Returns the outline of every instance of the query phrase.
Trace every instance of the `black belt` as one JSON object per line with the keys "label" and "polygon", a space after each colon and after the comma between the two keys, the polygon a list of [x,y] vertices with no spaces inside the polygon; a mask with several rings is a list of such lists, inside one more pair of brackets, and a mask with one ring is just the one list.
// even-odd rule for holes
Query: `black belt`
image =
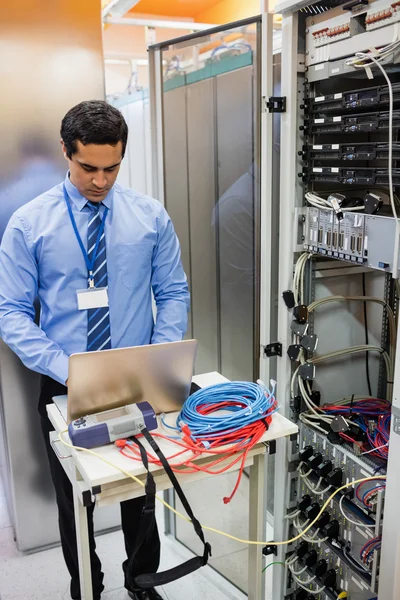
{"label": "black belt", "polygon": [[197,556],[173,568],[162,572],[139,575],[135,577],[131,575],[133,563],[145,542],[148,533],[155,526],[156,520],[155,514],[156,492],[156,486],[153,476],[149,470],[148,457],[145,449],[139,440],[133,437],[132,441],[139,447],[143,464],[147,472],[145,488],[146,495],[145,504],[142,512],[139,532],[133,553],[129,558],[126,572],[127,582],[132,589],[138,588],[146,589],[167,584],[191,573],[206,565],[211,554],[211,546],[205,539],[201,525],[195,517],[178,481],[169,464],[156,442],[147,429],[143,429],[142,433],[160,460],[192,524],[197,535],[203,544],[204,548],[203,556]]}

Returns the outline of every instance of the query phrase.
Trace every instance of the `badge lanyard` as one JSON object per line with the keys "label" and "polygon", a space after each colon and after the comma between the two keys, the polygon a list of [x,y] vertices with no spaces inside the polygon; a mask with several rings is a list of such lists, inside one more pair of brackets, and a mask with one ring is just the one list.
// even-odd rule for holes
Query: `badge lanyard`
{"label": "badge lanyard", "polygon": [[98,230],[96,241],[91,261],[89,258],[88,253],[81,239],[73,213],[66,188],[65,183],[63,188],[65,201],[68,209],[69,215],[74,231],[84,257],[88,272],[88,280],[89,288],[95,288],[93,272],[101,237],[104,231],[106,218],[108,213],[108,207],[105,207],[104,214]]}

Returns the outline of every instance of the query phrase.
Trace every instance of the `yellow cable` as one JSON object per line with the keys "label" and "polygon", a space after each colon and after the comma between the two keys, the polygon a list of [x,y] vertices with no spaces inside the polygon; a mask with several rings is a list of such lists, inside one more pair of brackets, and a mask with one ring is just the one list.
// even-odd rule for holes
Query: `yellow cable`
{"label": "yellow cable", "polygon": [[344,591],[342,592],[338,595],[337,600],[340,600],[345,599],[349,596],[347,596],[347,592]]}
{"label": "yellow cable", "polygon": [[[289,540],[277,542],[275,541],[257,541],[245,540],[208,526],[201,525],[203,529],[225,537],[234,541],[248,545],[258,545],[262,546],[269,545],[273,545],[278,546],[290,544],[302,538],[318,520],[322,514],[336,495],[347,488],[367,481],[380,480],[386,480],[386,476],[375,476],[352,481],[340,487],[330,496],[322,507],[319,513],[315,518],[301,533]],[[73,449],[83,451],[98,458],[110,466],[121,472],[128,477],[132,479],[144,488],[146,484],[135,476],[92,450],[81,447],[75,446],[65,441],[62,436],[69,431],[67,429],[59,433],[59,440],[66,446]],[[172,507],[160,497],[156,495],[157,500],[177,516],[183,520],[190,523],[190,519]]]}

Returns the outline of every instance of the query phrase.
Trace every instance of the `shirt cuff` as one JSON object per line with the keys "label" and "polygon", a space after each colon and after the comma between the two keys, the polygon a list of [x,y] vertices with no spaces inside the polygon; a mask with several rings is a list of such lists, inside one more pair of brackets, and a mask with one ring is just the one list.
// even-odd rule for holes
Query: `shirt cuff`
{"label": "shirt cuff", "polygon": [[68,378],[69,358],[67,354],[63,353],[53,360],[48,370],[48,374],[54,379],[63,385],[65,385]]}

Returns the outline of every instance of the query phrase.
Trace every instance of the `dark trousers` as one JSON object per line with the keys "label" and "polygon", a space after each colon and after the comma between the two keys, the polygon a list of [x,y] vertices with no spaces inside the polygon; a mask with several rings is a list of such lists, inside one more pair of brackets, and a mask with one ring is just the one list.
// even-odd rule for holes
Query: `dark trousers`
{"label": "dark trousers", "polygon": [[[50,444],[49,439],[49,433],[54,429],[47,416],[46,405],[52,402],[54,396],[66,394],[67,388],[48,377],[43,377],[42,388],[39,403],[39,412],[41,416],[41,426],[46,448],[57,501],[61,542],[64,558],[71,577],[71,599],[76,600],[81,600],[77,549],[72,486]],[[121,503],[121,518],[127,556],[132,555],[138,533],[141,515],[144,504],[144,496]],[[160,542],[157,527],[148,535],[145,550],[138,555],[130,570],[131,575],[135,576],[147,573],[153,573],[158,570],[160,558]],[[103,574],[100,561],[96,553],[96,547],[93,529],[93,518],[94,504],[87,509],[93,592],[94,600],[99,600],[103,589]],[[126,571],[128,560],[123,563],[123,570]],[[125,588],[128,586],[125,577]]]}

